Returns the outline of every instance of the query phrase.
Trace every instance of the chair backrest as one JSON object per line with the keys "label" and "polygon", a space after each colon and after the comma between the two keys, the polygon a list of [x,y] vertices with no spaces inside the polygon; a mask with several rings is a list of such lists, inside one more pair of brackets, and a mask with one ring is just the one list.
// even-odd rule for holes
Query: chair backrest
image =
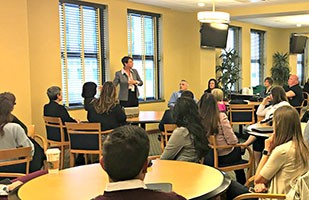
{"label": "chair backrest", "polygon": [[164,124],[164,130],[165,131],[161,132],[161,137],[160,142],[161,140],[161,145],[162,153],[167,143],[169,138],[172,134],[175,128],[176,130],[177,126],[176,124]]}
{"label": "chair backrest", "polygon": [[0,172],[0,177],[16,177],[24,175],[29,173],[30,162],[32,158],[31,152],[32,148],[30,147],[22,147],[20,148],[12,149],[8,149],[0,150],[0,167],[8,166],[13,165],[21,164],[25,163],[25,173],[12,173]]}
{"label": "chair backrest", "polygon": [[56,141],[61,142],[68,141],[68,137],[64,126],[60,117],[54,117],[44,116],[45,127],[46,127],[47,140]]}
{"label": "chair backrest", "polygon": [[101,153],[102,151],[102,135],[110,133],[113,130],[110,130],[102,132],[100,123],[65,123],[69,137],[70,145],[70,150],[72,151],[76,150],[78,151],[82,150],[87,151],[97,151]]}
{"label": "chair backrest", "polygon": [[253,124],[255,123],[255,119],[254,115],[255,111],[254,105],[250,104],[230,104],[228,109],[229,115],[229,119],[231,124]]}
{"label": "chair backrest", "polygon": [[307,92],[303,92],[303,96],[304,100],[303,102],[303,106],[308,106],[309,100],[309,94]]}
{"label": "chair backrest", "polygon": [[211,135],[208,137],[209,145],[213,148],[214,160],[214,167],[218,168],[219,166],[218,160],[218,156],[217,145],[215,135]]}

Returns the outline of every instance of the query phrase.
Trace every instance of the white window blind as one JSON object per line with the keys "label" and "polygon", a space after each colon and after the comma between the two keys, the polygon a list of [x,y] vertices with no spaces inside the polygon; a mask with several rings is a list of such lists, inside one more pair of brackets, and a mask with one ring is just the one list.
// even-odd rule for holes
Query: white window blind
{"label": "white window blind", "polygon": [[264,32],[262,31],[255,30],[251,30],[251,85],[252,87],[263,84],[264,74]]}
{"label": "white window blind", "polygon": [[305,76],[304,78],[305,70],[305,65],[304,58],[304,54],[297,54],[297,75],[299,79],[299,83],[302,84],[304,84],[305,80],[304,82]]}
{"label": "white window blind", "polygon": [[144,83],[144,84],[140,89],[140,94],[139,99],[142,101],[152,100],[156,100],[160,99],[160,62],[159,21],[160,15],[156,14],[132,10],[128,10],[128,54],[133,57],[134,61],[134,68],[138,71],[140,76]]}
{"label": "white window blind", "polygon": [[81,96],[83,83],[90,81],[94,82],[100,85],[105,77],[104,61],[105,59],[105,52],[103,35],[104,31],[103,14],[104,6],[95,4],[65,0],[61,0],[59,3],[60,27],[61,56],[62,76],[62,83],[63,103],[67,106],[73,106],[82,105],[83,99]]}

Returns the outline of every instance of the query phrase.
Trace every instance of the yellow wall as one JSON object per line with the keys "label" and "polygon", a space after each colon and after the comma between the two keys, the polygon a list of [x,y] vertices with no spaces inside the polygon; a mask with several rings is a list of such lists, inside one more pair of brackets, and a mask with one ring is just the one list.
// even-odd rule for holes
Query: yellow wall
{"label": "yellow wall", "polygon": [[[53,85],[61,86],[60,44],[59,31],[58,0],[11,0],[3,2],[0,11],[0,51],[1,55],[0,64],[0,72],[2,76],[0,91],[12,91],[17,97],[17,104],[14,112],[24,123],[32,123],[36,125],[38,133],[44,135],[45,133],[42,117],[43,113],[43,105],[49,101],[46,95],[46,89]],[[111,81],[115,72],[121,68],[120,58],[127,54],[127,8],[158,13],[162,15],[162,46],[163,50],[162,61],[163,95],[166,101],[157,103],[141,104],[141,110],[165,110],[167,101],[173,91],[178,90],[178,84],[181,79],[186,79],[190,84],[191,89],[198,98],[207,87],[208,78],[215,77],[216,53],[214,49],[200,49],[199,23],[196,18],[196,13],[189,13],[128,2],[124,0],[90,0],[88,1],[107,5],[108,15],[108,22],[107,27],[108,33],[108,76]],[[231,24],[242,27],[242,68],[243,86],[250,86],[250,39],[250,29],[253,28],[267,31],[266,45],[266,71],[265,75],[269,75],[269,68],[271,64],[271,56],[276,51],[287,51],[289,33],[285,34],[287,38],[278,37],[282,30],[236,22]],[[84,110],[74,110],[69,113],[77,119],[86,120],[86,114]]]}

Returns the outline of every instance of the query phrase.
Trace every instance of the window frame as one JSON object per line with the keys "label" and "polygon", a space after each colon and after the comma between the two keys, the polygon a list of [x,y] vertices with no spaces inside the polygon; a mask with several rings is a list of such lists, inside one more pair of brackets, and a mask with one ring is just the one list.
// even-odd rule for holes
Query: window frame
{"label": "window frame", "polygon": [[[62,76],[67,76],[68,70],[68,64],[64,64],[62,67],[62,59],[66,63],[65,59],[72,58],[80,58],[81,62],[81,68],[85,69],[85,64],[83,64],[83,60],[87,57],[93,57],[97,58],[98,66],[97,70],[99,71],[98,76],[98,85],[100,85],[106,81],[106,74],[107,68],[106,70],[107,62],[106,64],[107,59],[106,46],[106,15],[106,6],[101,4],[80,1],[70,0],[59,0],[58,5],[58,9],[61,6],[63,16],[65,16],[64,10],[65,8],[65,4],[73,4],[77,6],[81,9],[81,6],[91,7],[96,9],[97,14],[97,18],[96,22],[98,23],[96,27],[98,28],[97,32],[98,36],[97,53],[85,53],[82,47],[79,53],[73,53],[67,52],[67,47],[65,41],[63,45],[64,51],[60,50],[61,67],[62,87],[62,92],[65,93],[65,99],[63,99],[63,104],[70,108],[79,108],[83,107],[83,101],[81,97],[81,102],[75,103],[70,103],[70,100],[68,88],[68,77],[65,78]],[[81,77],[82,83],[86,83],[85,76],[85,70],[81,73],[82,79]],[[64,18],[62,23],[59,17],[59,26],[63,25],[64,26],[66,25],[66,21]],[[62,28],[63,35],[64,41],[65,39],[66,29]],[[81,38],[80,45],[83,46],[83,38]],[[83,24],[80,19],[80,26],[84,25]],[[66,83],[63,83],[64,78],[66,80]],[[60,36],[61,34],[61,28],[60,30]],[[82,34],[79,36],[82,37]],[[98,55],[91,55],[96,54]]]}
{"label": "window frame", "polygon": [[[139,98],[139,102],[141,103],[145,103],[158,102],[163,101],[162,94],[162,82],[161,69],[162,63],[161,55],[162,57],[161,40],[161,14],[132,9],[127,9],[127,21],[128,23],[127,28],[128,48],[128,55],[132,57],[134,61],[135,60],[139,60],[143,61],[152,60],[154,63],[155,70],[154,79],[155,77],[154,84],[155,89],[154,92],[154,97],[147,98],[145,93],[144,98]],[[154,32],[155,36],[154,37],[155,45],[154,54],[150,56],[148,55],[141,55],[131,54],[134,53],[129,51],[133,49],[129,47],[130,42],[129,39],[129,31],[133,29],[129,30],[130,26],[129,25],[130,21],[129,20],[129,15],[131,14],[135,14],[144,16],[148,16],[152,17],[155,22],[155,28]],[[146,87],[146,77],[141,77],[144,83],[144,87]],[[142,58],[145,57],[145,59]],[[143,75],[146,76],[146,74]],[[144,70],[144,65],[143,68]]]}
{"label": "window frame", "polygon": [[[265,62],[264,52],[265,48],[265,34],[266,32],[261,30],[251,29],[250,32],[250,51],[252,47],[252,33],[258,34],[259,36],[259,58],[257,59],[252,59],[252,53],[251,51],[250,60],[250,72],[252,68],[252,63],[259,64],[259,84],[257,85],[263,85],[264,78]],[[252,87],[254,87],[256,85],[252,85],[252,81],[250,81],[251,88]],[[250,79],[252,78],[251,76]],[[252,72],[251,73],[252,75]]]}

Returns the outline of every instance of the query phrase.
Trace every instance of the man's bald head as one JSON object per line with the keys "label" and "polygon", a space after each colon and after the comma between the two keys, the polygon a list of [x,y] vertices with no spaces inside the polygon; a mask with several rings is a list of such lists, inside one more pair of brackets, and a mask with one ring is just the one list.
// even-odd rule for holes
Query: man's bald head
{"label": "man's bald head", "polygon": [[288,83],[289,87],[291,87],[298,84],[299,83],[298,78],[298,76],[296,75],[290,75],[289,80],[288,78]]}

